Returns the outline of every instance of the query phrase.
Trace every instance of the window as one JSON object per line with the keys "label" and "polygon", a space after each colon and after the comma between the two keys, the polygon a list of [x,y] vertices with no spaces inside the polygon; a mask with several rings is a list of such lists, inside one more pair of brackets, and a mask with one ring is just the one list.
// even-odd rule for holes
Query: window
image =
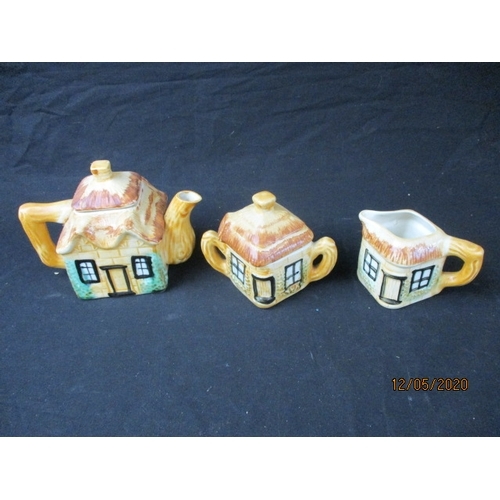
{"label": "window", "polygon": [[138,279],[150,278],[150,277],[154,276],[151,263],[151,258],[142,256],[135,256],[131,258],[132,262],[132,266],[135,278]]}
{"label": "window", "polygon": [[97,268],[94,260],[76,260],[75,263],[79,277],[82,283],[88,284],[101,282],[100,281]]}
{"label": "window", "polygon": [[379,262],[369,253],[366,248],[364,257],[363,268],[364,272],[373,280],[375,281],[377,277],[379,266]]}
{"label": "window", "polygon": [[244,284],[245,272],[245,267],[244,263],[233,254],[231,254],[231,269],[233,276],[234,276],[243,284]]}
{"label": "window", "polygon": [[285,267],[285,289],[289,288],[292,285],[296,283],[301,281],[302,277],[302,259],[294,263]]}
{"label": "window", "polygon": [[414,271],[413,271],[411,280],[410,291],[414,291],[417,290],[422,289],[428,286],[432,275],[433,270],[435,266],[432,266]]}

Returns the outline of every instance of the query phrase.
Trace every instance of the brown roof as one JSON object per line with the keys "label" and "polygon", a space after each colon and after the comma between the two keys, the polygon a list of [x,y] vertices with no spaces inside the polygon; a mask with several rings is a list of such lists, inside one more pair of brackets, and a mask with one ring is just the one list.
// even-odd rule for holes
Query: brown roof
{"label": "brown roof", "polygon": [[364,239],[370,244],[384,257],[389,261],[396,264],[408,266],[417,264],[442,257],[443,253],[439,240],[433,239],[428,242],[410,243],[403,245],[392,244],[367,229],[364,223],[362,225],[362,234]]}
{"label": "brown roof", "polygon": [[141,184],[144,179],[139,174],[132,172],[112,172],[110,162],[106,160],[92,162],[91,169],[92,175],[85,177],[80,183],[74,195],[72,202],[72,208],[81,211],[90,211],[129,207],[136,204],[139,197]]}
{"label": "brown roof", "polygon": [[257,267],[263,266],[275,261],[301,248],[313,240],[313,233],[301,220],[276,202],[275,196],[266,190],[253,196],[254,203],[236,212],[229,213],[224,216],[219,227],[219,238],[248,262]]}
{"label": "brown roof", "polygon": [[72,211],[64,226],[57,245],[57,253],[66,255],[73,249],[79,237],[84,237],[97,247],[107,249],[117,247],[125,235],[129,234],[151,244],[156,244],[162,239],[165,225],[164,216],[167,205],[167,196],[152,186],[145,178],[134,172],[112,172],[108,161],[98,161],[91,165],[92,175],[83,179],[77,189],[72,201]]}

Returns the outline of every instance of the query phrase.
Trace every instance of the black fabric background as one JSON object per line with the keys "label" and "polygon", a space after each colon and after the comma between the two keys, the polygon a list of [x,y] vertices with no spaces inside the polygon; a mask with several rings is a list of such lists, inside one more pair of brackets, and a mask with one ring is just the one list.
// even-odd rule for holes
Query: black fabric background
{"label": "black fabric background", "polygon": [[[500,140],[500,65],[481,64],[8,64],[0,66],[0,191],[2,240],[0,294],[0,434],[4,436],[496,436],[500,430],[498,387],[500,369],[498,231]],[[70,198],[95,159],[109,159],[115,170],[136,170],[170,197],[183,188],[195,190],[204,197],[191,216],[198,240],[194,256],[185,264],[170,267],[168,291],[161,294],[83,301],[76,297],[64,270],[49,269],[40,262],[17,220],[17,207],[26,201],[49,202]],[[206,263],[199,248],[199,236],[208,229],[217,229],[222,215],[248,205],[254,192],[272,190],[279,202],[307,223],[316,237],[332,236],[339,247],[339,262],[329,276],[267,311],[258,309]],[[356,263],[362,231],[357,213],[366,208],[381,210],[412,208],[430,219],[449,234],[476,242],[485,248],[484,268],[474,282],[466,287],[445,289],[440,295],[397,311],[380,307],[356,279]],[[401,377],[457,377],[469,380],[467,392],[393,392],[391,379]],[[61,227],[53,224],[55,239]]]}

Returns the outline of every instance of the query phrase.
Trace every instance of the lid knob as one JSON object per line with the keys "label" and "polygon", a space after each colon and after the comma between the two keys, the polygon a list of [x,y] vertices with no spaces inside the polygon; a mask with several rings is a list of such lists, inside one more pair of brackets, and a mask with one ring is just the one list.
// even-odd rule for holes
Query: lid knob
{"label": "lid knob", "polygon": [[276,202],[276,198],[275,195],[268,191],[262,191],[253,195],[252,200],[257,207],[266,210],[272,209]]}
{"label": "lid knob", "polygon": [[99,160],[92,162],[90,169],[95,179],[100,182],[107,180],[111,178],[113,173],[112,172],[111,165],[110,161],[106,160]]}

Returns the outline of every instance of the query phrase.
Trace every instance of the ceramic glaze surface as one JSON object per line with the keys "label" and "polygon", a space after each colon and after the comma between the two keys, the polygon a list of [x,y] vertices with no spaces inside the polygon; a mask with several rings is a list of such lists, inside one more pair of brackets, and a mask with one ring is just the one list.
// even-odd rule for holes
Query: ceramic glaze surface
{"label": "ceramic glaze surface", "polygon": [[235,213],[229,213],[224,216],[219,227],[219,236],[221,241],[227,244],[253,265],[258,267],[269,264],[275,261],[312,241],[313,233],[302,221],[276,202],[275,195],[266,191],[254,195],[252,199],[254,203]]}
{"label": "ceramic glaze surface", "polygon": [[408,239],[417,238],[424,236],[429,236],[437,231],[437,227],[429,221],[419,214],[409,210],[405,210],[386,212],[377,212],[367,210],[363,212],[365,218],[370,219],[373,223],[378,225],[394,235],[400,238]]}
{"label": "ceramic glaze surface", "polygon": [[[91,175],[81,181],[72,199],[53,203],[26,203],[19,208],[19,216],[24,229],[43,263],[52,267],[66,268],[70,280],[77,295],[85,299],[149,293],[165,290],[168,282],[168,265],[183,262],[189,258],[194,248],[195,236],[190,221],[190,213],[202,197],[191,191],[182,191],[175,196],[167,210],[167,196],[161,191],[153,187],[145,178],[134,172],[113,172],[109,160],[98,160],[91,164]],[[64,224],[56,247],[53,243],[46,226],[47,221]]]}
{"label": "ceramic glaze surface", "polygon": [[[471,282],[478,274],[482,264],[484,251],[476,244],[447,235],[438,227],[420,214],[411,210],[402,210],[386,212],[378,212],[364,209],[359,215],[362,225],[362,239],[358,262],[357,274],[359,279],[381,306],[389,308],[400,308],[430,297],[440,292],[444,287],[464,285]],[[444,264],[447,256],[456,256],[465,261],[462,269],[456,273],[443,272]]]}
{"label": "ceramic glaze surface", "polygon": [[[257,306],[263,308],[271,307],[305,287],[309,282],[321,279],[332,271],[337,259],[337,249],[335,243],[331,238],[325,237],[313,243],[313,233],[300,219],[276,202],[276,197],[268,191],[262,191],[252,197],[253,203],[236,212],[227,213],[221,221],[218,232],[208,231],[203,235],[201,243],[204,256],[213,268],[230,278],[234,285]],[[322,255],[322,261],[315,266],[314,261]]]}

